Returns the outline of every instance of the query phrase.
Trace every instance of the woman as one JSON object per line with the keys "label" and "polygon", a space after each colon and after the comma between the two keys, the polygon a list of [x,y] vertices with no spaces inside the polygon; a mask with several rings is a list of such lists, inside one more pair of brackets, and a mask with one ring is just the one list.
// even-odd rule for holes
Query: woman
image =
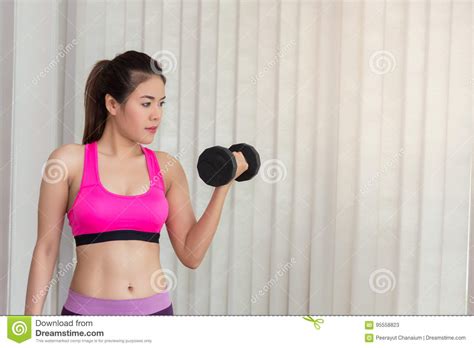
{"label": "woman", "polygon": [[[25,315],[41,315],[57,259],[64,217],[67,213],[76,246],[77,262],[62,315],[173,315],[173,308],[161,268],[159,240],[160,230],[165,222],[171,243],[180,261],[187,267],[194,269],[200,264],[216,231],[226,196],[233,181],[249,167],[241,152],[234,152],[238,166],[236,174],[229,184],[215,188],[207,208],[198,222],[191,205],[187,180],[181,164],[176,158],[163,151],[154,151],[140,144],[151,144],[162,119],[166,79],[158,62],[142,52],[128,51],[110,60],[103,60],[96,63],[87,79],[85,91],[85,128],[82,144],[69,144],[61,146],[52,152],[48,159],[41,184],[38,211],[38,233],[30,270],[25,308]],[[53,166],[61,170],[62,180],[48,178]]]}

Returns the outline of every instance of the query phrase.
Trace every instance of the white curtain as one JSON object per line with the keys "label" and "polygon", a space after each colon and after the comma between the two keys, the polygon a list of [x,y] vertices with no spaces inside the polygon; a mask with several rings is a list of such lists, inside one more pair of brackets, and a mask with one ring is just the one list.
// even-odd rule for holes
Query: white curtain
{"label": "white curtain", "polygon": [[[178,260],[163,227],[161,243],[161,265],[175,275],[171,296],[176,314],[465,314],[474,312],[474,253],[469,254],[472,187],[473,137],[473,7],[471,1],[309,1],[282,0],[242,1],[220,0],[184,1],[39,1],[0,2],[1,78],[0,171],[0,314],[22,314],[30,262],[37,232],[37,207],[42,167],[50,151],[64,143],[81,143],[84,121],[83,94],[86,77],[95,62],[132,49],[153,55],[164,64],[167,78],[165,116],[154,143],[147,146],[174,154],[185,167],[197,219],[203,214],[213,190],[200,181],[196,169],[197,157],[206,147],[244,142],[255,145],[263,162],[258,176],[249,182],[235,184],[228,196],[217,233],[199,269],[186,269]],[[74,242],[66,219],[56,275],[63,270],[49,289],[44,314],[58,314],[64,302],[73,272]]]}

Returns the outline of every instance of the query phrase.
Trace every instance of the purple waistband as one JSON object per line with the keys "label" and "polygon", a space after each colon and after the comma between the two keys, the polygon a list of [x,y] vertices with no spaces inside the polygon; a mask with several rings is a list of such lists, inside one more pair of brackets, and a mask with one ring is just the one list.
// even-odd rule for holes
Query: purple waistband
{"label": "purple waistband", "polygon": [[64,305],[65,308],[72,312],[84,315],[148,315],[157,312],[170,306],[171,302],[169,291],[164,291],[145,298],[127,299],[106,299],[91,297],[80,294],[69,288],[68,296]]}

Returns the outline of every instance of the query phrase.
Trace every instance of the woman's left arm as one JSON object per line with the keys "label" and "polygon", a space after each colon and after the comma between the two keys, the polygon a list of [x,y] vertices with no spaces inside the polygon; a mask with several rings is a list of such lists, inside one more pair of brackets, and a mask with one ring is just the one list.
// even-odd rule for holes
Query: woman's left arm
{"label": "woman's left arm", "polygon": [[237,164],[237,171],[234,177],[228,184],[221,186],[215,188],[209,203],[201,218],[197,221],[192,207],[189,192],[189,187],[185,173],[179,161],[171,155],[167,154],[168,158],[166,169],[170,171],[170,182],[167,197],[169,208],[168,218],[166,224],[171,243],[180,261],[187,267],[193,269],[197,268],[202,261],[207,251],[217,229],[220,219],[226,196],[236,178],[249,167],[241,152],[233,152],[236,158]]}

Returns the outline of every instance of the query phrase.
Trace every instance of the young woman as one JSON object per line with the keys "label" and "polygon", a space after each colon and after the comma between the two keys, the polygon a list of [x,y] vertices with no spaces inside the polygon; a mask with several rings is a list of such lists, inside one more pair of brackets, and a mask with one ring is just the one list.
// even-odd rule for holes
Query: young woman
{"label": "young woman", "polygon": [[[62,145],[51,153],[45,166],[38,206],[38,235],[31,263],[25,307],[25,315],[41,315],[58,255],[64,218],[67,214],[76,246],[77,261],[67,299],[60,314],[95,315],[173,315],[173,308],[160,262],[159,236],[164,223],[177,258],[187,267],[195,269],[203,259],[217,228],[226,196],[234,180],[247,169],[248,165],[241,152],[234,152],[238,167],[235,177],[229,184],[215,188],[207,208],[200,219],[196,220],[191,204],[186,176],[180,163],[176,158],[163,151],[154,151],[142,145],[152,142],[162,119],[166,79],[158,62],[142,52],[128,51],[110,60],[102,60],[96,63],[87,79],[85,91],[85,128],[82,143]],[[56,179],[48,177],[55,167]],[[58,181],[58,168],[62,177]]]}

